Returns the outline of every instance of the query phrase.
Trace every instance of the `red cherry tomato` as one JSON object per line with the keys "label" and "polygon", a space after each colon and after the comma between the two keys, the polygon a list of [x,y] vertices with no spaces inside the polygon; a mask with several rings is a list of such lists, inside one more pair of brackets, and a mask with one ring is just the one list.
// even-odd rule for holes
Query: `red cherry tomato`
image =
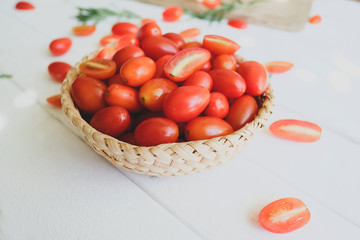
{"label": "red cherry tomato", "polygon": [[161,36],[162,34],[160,27],[158,26],[156,22],[148,22],[140,27],[140,28],[137,32],[136,36],[140,42],[145,38],[151,36]]}
{"label": "red cherry tomato", "polygon": [[203,44],[202,46],[202,43],[195,41],[189,41],[191,42],[184,43],[180,48],[181,50],[189,48],[202,48]]}
{"label": "red cherry tomato", "polygon": [[143,84],[147,81],[153,78],[154,75],[156,70],[156,66],[154,61],[150,58],[146,57],[137,57],[129,60],[125,62],[122,66],[120,70],[120,75],[123,79],[126,85],[135,87],[139,86]]}
{"label": "red cherry tomato", "polygon": [[76,26],[72,28],[72,30],[74,34],[74,35],[79,36],[88,36],[95,32],[96,28],[96,26],[94,25],[79,25],[81,26]]}
{"label": "red cherry tomato", "polygon": [[51,77],[56,81],[62,83],[66,76],[68,72],[73,67],[69,64],[64,62],[52,62],[48,67],[48,71]]}
{"label": "red cherry tomato", "polygon": [[139,95],[141,103],[144,107],[152,111],[161,111],[165,95],[169,93],[178,87],[175,83],[167,79],[163,78],[155,78],[148,81],[142,85],[139,91]]}
{"label": "red cherry tomato", "polygon": [[124,81],[123,80],[119,74],[115,74],[114,76],[110,78],[107,82],[108,87],[109,86],[113,84],[120,84],[124,85]]}
{"label": "red cherry tomato", "polygon": [[24,1],[19,1],[15,6],[16,9],[19,10],[31,10],[35,9],[34,5],[28,2]]}
{"label": "red cherry tomato", "polygon": [[166,38],[167,38],[174,42],[177,46],[179,49],[184,43],[185,45],[185,41],[182,36],[176,33],[175,33],[169,32],[171,33],[167,33],[162,36]]}
{"label": "red cherry tomato", "polygon": [[246,83],[246,93],[252,96],[258,96],[264,93],[265,92],[268,85],[268,80],[266,70],[264,66],[260,63],[255,61],[246,61],[241,63],[240,63],[237,69],[237,71],[244,79]]}
{"label": "red cherry tomato", "polygon": [[116,52],[117,50],[115,48],[111,47],[106,47],[102,49],[101,49],[97,55],[96,58],[107,59],[107,60],[111,60],[113,56]]}
{"label": "red cherry tomato", "polygon": [[237,98],[243,95],[245,92],[247,86],[244,80],[239,74],[234,71],[229,70],[225,69],[214,69],[209,72],[209,73],[213,80],[213,89],[211,90],[223,93],[226,97],[231,98]]}
{"label": "red cherry tomato", "polygon": [[101,133],[106,134],[113,137],[117,137],[121,135],[128,127],[130,123],[130,116],[128,112],[125,108],[118,106],[112,106],[102,109],[94,114],[90,121],[90,125]]}
{"label": "red cherry tomato", "polygon": [[279,120],[275,122],[270,125],[269,129],[271,133],[278,137],[289,140],[303,142],[313,142],[319,140],[321,136],[321,128],[317,125],[313,123],[307,121],[303,121],[294,119],[282,119],[284,120]]}
{"label": "red cherry tomato", "polygon": [[210,71],[212,67],[211,61],[209,60],[210,61],[206,61],[208,62],[204,64],[200,70],[206,72]]}
{"label": "red cherry tomato", "polygon": [[51,105],[57,108],[61,108],[62,107],[61,98],[61,94],[57,94],[47,98],[46,101]]}
{"label": "red cherry tomato", "polygon": [[311,217],[310,212],[304,203],[300,200],[296,198],[284,198],[275,201],[265,206],[259,213],[258,220],[261,226],[267,230],[274,233],[287,233],[298,229],[302,227],[308,223]]}
{"label": "red cherry tomato", "polygon": [[116,70],[116,64],[114,61],[105,59],[98,58],[94,58],[80,64],[79,68],[82,73],[89,77],[100,79],[106,79],[111,77],[115,74]]}
{"label": "red cherry tomato", "polygon": [[191,28],[184,30],[180,32],[180,35],[184,38],[193,38],[199,36],[201,34],[201,30],[198,28]]}
{"label": "red cherry tomato", "polygon": [[164,21],[169,22],[175,22],[179,20],[183,14],[183,9],[177,6],[170,6],[172,7],[167,7],[163,12],[162,14],[163,18]]}
{"label": "red cherry tomato", "polygon": [[234,130],[235,131],[241,128],[253,120],[256,116],[258,112],[258,106],[256,100],[251,96],[247,95],[243,95],[234,101],[230,106],[228,114],[225,119],[233,128]]}
{"label": "red cherry tomato", "polygon": [[230,20],[229,20],[227,24],[232,27],[239,29],[246,29],[247,27],[247,22],[241,19],[232,19]]}
{"label": "red cherry tomato", "polygon": [[208,8],[212,8],[210,9],[216,8],[220,6],[222,1],[220,0],[203,0],[202,3],[202,4]]}
{"label": "red cherry tomato", "polygon": [[105,100],[108,105],[113,106],[119,106],[123,107],[129,111],[131,113],[133,113],[140,112],[143,108],[140,102],[139,98],[139,94],[137,90],[131,87],[125,85],[119,84],[111,84],[108,88],[105,96]]}
{"label": "red cherry tomato", "polygon": [[142,48],[145,53],[145,55],[155,60],[156,60],[165,55],[172,55],[176,54],[179,50],[179,49],[175,43],[171,40],[167,38],[160,36],[152,36],[145,38],[141,43]]}
{"label": "red cherry tomato", "polygon": [[173,56],[174,55],[165,55],[155,61],[156,67],[156,71],[154,77],[155,78],[160,78],[158,77],[167,78],[164,72],[164,67],[167,63]]}
{"label": "red cherry tomato", "polygon": [[227,135],[233,132],[233,128],[227,122],[222,119],[215,117],[208,116],[204,116],[202,117],[198,117],[191,120],[186,124],[185,130],[185,134],[186,140],[191,141],[208,139],[216,137],[223,136]]}
{"label": "red cherry tomato", "polygon": [[93,78],[82,76],[75,79],[71,86],[71,95],[74,101],[79,108],[86,113],[93,114],[103,108],[107,106],[105,100],[105,95],[107,90],[107,86],[102,81]]}
{"label": "red cherry tomato", "polygon": [[205,35],[203,41],[203,47],[209,50],[212,54],[216,55],[223,54],[235,54],[235,53],[240,47],[237,43],[227,38],[221,36],[215,35]]}
{"label": "red cherry tomato", "polygon": [[112,60],[116,62],[117,67],[117,71],[119,70],[126,61],[133,58],[145,56],[145,54],[143,50],[136,46],[131,45],[124,47],[117,51],[114,55],[112,59]]}
{"label": "red cherry tomato", "polygon": [[189,48],[180,51],[171,58],[168,63],[164,67],[164,71],[167,77],[175,82],[179,82],[184,80],[196,71],[202,68],[203,65],[208,62],[211,56],[210,52],[205,49],[201,48]]}
{"label": "red cherry tomato", "polygon": [[289,71],[289,70],[295,65],[289,62],[283,61],[270,61],[272,62],[267,62],[264,64],[266,69],[268,72],[273,74],[282,73]]}
{"label": "red cherry tomato", "polygon": [[213,59],[212,64],[213,69],[226,69],[235,71],[236,69],[236,60],[234,55],[224,54],[220,54]]}
{"label": "red cherry tomato", "polygon": [[228,100],[225,95],[219,92],[211,92],[210,101],[207,107],[204,112],[205,115],[207,116],[211,116],[219,118],[223,118],[228,115],[229,109],[229,104]]}
{"label": "red cherry tomato", "polygon": [[137,32],[139,28],[137,25],[127,22],[119,22],[115,24],[114,24],[112,28],[112,33],[115,35],[136,35]]}
{"label": "red cherry tomato", "polygon": [[146,120],[152,118],[166,118],[163,112],[157,112],[149,111],[146,109],[144,109],[144,110],[134,116],[134,120],[133,125],[134,129],[141,123]]}
{"label": "red cherry tomato", "polygon": [[211,77],[207,72],[203,71],[196,71],[188,78],[184,81],[183,86],[201,86],[206,88],[210,91],[212,90],[213,82],[213,81]]}
{"label": "red cherry tomato", "polygon": [[177,124],[173,121],[169,119],[163,118],[151,118],[144,121],[137,126],[134,133],[136,144],[142,146],[153,146],[165,143],[172,143],[177,141],[179,135],[178,128]]}
{"label": "red cherry tomato", "polygon": [[118,137],[118,140],[125,142],[129,144],[136,145],[135,137],[133,132],[126,132],[122,134]]}
{"label": "red cherry tomato", "polygon": [[118,50],[124,47],[131,45],[135,46],[139,46],[139,40],[135,37],[137,36],[131,35],[122,35],[117,42],[115,48]]}
{"label": "red cherry tomato", "polygon": [[163,111],[166,117],[176,122],[185,122],[197,117],[200,113],[204,111],[210,100],[210,92],[206,88],[197,86],[183,86],[177,88],[171,92],[166,95],[163,104]]}
{"label": "red cherry tomato", "polygon": [[58,56],[65,54],[70,48],[72,44],[72,40],[69,38],[61,38],[53,40],[51,43],[50,42],[49,48],[53,55]]}
{"label": "red cherry tomato", "polygon": [[109,45],[114,46],[116,46],[122,36],[116,35],[107,35],[103,37],[100,40],[100,45],[103,46]]}

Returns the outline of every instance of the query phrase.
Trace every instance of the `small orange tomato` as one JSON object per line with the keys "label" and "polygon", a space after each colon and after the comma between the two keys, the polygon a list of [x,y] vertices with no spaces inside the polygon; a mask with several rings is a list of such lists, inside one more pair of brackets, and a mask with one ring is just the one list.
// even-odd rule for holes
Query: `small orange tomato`
{"label": "small orange tomato", "polygon": [[79,36],[86,36],[90,35],[95,32],[96,28],[96,26],[94,25],[79,25],[81,26],[76,26],[72,28],[72,30],[74,34],[74,35]]}

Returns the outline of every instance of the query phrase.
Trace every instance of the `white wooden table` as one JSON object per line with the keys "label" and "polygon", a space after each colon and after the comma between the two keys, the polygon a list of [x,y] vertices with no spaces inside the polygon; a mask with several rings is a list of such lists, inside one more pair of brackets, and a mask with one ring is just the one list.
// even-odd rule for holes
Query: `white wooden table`
{"label": "white wooden table", "polygon": [[[251,25],[245,30],[230,28],[224,23],[210,25],[206,22],[198,20],[183,20],[184,25],[161,22],[162,7],[130,1],[105,0],[101,1],[39,0],[30,1],[37,7],[32,11],[15,11],[15,0],[0,0],[0,73],[13,74],[12,79],[0,78],[0,240],[35,239],[118,239],[137,240],[141,239],[174,240],[207,239],[211,240],[244,239],[284,239],[299,240],[310,239],[345,240],[360,239],[360,111],[359,103],[360,81],[360,3],[353,1],[332,0],[315,2],[310,14],[320,14],[324,20],[318,25],[307,25],[302,32],[287,32]],[[276,96],[276,106],[270,122],[285,118],[294,118],[314,122],[321,126],[323,131],[321,139],[314,143],[300,143],[287,141],[273,137],[267,129],[258,134],[249,144],[243,153],[225,165],[202,173],[183,177],[166,177],[156,178],[116,169],[96,153],[63,123],[64,117],[61,111],[48,105],[44,99],[59,92],[60,85],[51,79],[47,72],[47,66],[53,61],[63,61],[74,64],[86,54],[98,47],[98,40],[109,32],[116,19],[110,19],[99,24],[95,33],[88,37],[74,37],[71,32],[71,27],[76,25],[76,6],[87,7],[102,7],[131,10],[142,16],[157,19],[164,32],[178,32],[190,27],[200,27],[205,35],[212,33],[226,36],[238,42],[242,47],[238,54],[262,62],[277,60],[290,61],[296,66],[285,74],[273,75],[271,80]],[[271,233],[261,228],[257,221],[258,213],[264,205],[282,197],[295,197],[305,201],[313,217],[306,226],[294,232],[280,235]],[[73,43],[71,50],[63,56],[55,57],[48,52],[48,45],[52,40],[64,36],[72,37]]]}

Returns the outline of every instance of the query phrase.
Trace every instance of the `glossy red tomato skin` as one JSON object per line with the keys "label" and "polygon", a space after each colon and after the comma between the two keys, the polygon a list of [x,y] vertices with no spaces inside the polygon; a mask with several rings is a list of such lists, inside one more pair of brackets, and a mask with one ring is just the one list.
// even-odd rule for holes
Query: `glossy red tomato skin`
{"label": "glossy red tomato skin", "polygon": [[231,105],[229,109],[229,111],[225,119],[229,124],[233,127],[234,131],[238,130],[243,127],[248,123],[252,121],[256,116],[258,112],[258,106],[256,101],[252,96],[248,95],[243,95],[234,101]]}
{"label": "glossy red tomato skin", "polygon": [[227,24],[232,27],[239,29],[246,29],[247,27],[247,22],[241,19],[230,19]]}
{"label": "glossy red tomato skin", "polygon": [[35,9],[34,5],[28,2],[24,1],[19,1],[15,6],[16,9],[19,10],[31,10]]}
{"label": "glossy red tomato skin", "polygon": [[112,59],[117,50],[115,48],[111,47],[105,47],[100,50],[96,56],[96,58],[98,58],[110,60]]}
{"label": "glossy red tomato skin", "polygon": [[120,73],[119,73],[121,77],[124,81],[126,85],[130,86],[135,87],[141,86],[143,84],[147,81],[153,78],[154,75],[156,70],[156,66],[154,61],[150,58],[146,57],[137,57],[129,60],[124,63],[120,69]]}
{"label": "glossy red tomato skin", "polygon": [[56,81],[60,83],[62,83],[68,73],[72,67],[71,65],[65,62],[54,62],[48,65],[48,71],[51,77]]}
{"label": "glossy red tomato skin", "polygon": [[126,132],[122,134],[118,137],[116,138],[119,140],[125,142],[129,144],[136,145],[135,137],[133,132]]}
{"label": "glossy red tomato skin", "polygon": [[213,59],[212,64],[213,69],[226,69],[235,71],[236,69],[236,60],[234,55],[224,54],[220,54]]}
{"label": "glossy red tomato skin", "polygon": [[163,111],[166,117],[176,122],[186,122],[200,115],[204,110],[208,104],[210,100],[210,94],[209,90],[203,87],[197,86],[182,86],[177,88],[165,96],[163,104]]}
{"label": "glossy red tomato skin", "polygon": [[70,48],[72,44],[72,40],[70,38],[64,37],[66,38],[61,38],[53,40],[50,44],[49,47],[50,50],[53,55],[58,56],[65,54]]}
{"label": "glossy red tomato skin", "polygon": [[192,42],[187,42],[182,45],[181,46],[180,48],[181,50],[189,48],[202,48],[203,45],[201,45],[203,44],[197,41],[190,41]]}
{"label": "glossy red tomato skin", "polygon": [[268,80],[267,73],[265,68],[261,63],[254,61],[246,61],[241,63],[240,63],[237,69],[237,71],[244,79],[246,83],[246,94],[253,96],[258,96],[264,93],[265,92],[268,85]]}
{"label": "glossy red tomato skin", "polygon": [[177,46],[180,50],[180,48],[184,43],[185,45],[185,41],[181,35],[176,33],[170,32],[165,34],[164,33],[163,37],[167,38],[174,42]]}
{"label": "glossy red tomato skin", "polygon": [[176,54],[179,50],[178,46],[171,40],[167,38],[160,36],[151,36],[146,38],[141,42],[141,46],[146,55],[156,61],[156,60],[165,55],[172,55]]}
{"label": "glossy red tomato skin", "polygon": [[[310,212],[304,203],[300,200],[296,198],[284,198],[275,201],[265,206],[259,213],[258,220],[261,226],[265,229],[271,232],[276,233],[288,233],[298,229],[302,227],[308,223],[311,217]],[[291,211],[295,211],[297,213],[293,213],[290,217]]]}
{"label": "glossy red tomato skin", "polygon": [[167,78],[164,72],[164,67],[167,63],[172,57],[174,55],[165,55],[156,60],[155,65],[156,63],[156,71],[154,77],[155,78],[159,78],[159,77],[163,78]]}
{"label": "glossy red tomato skin", "polygon": [[184,13],[182,9],[183,8],[181,8],[177,6],[170,6],[165,9],[162,14],[163,18],[164,21],[171,22],[175,22],[179,20],[183,14]]}
{"label": "glossy red tomato skin", "polygon": [[[188,78],[190,75],[199,70],[208,62],[211,56],[210,52],[205,49],[201,48],[189,48],[180,51],[172,57],[164,67],[164,72],[167,77],[172,80],[176,82],[181,82]],[[180,68],[177,66],[181,66]]]}
{"label": "glossy red tomato skin", "polygon": [[145,38],[151,36],[161,36],[162,34],[161,29],[157,24],[156,22],[148,22],[141,26],[137,32],[136,36],[140,42]]}
{"label": "glossy red tomato skin", "polygon": [[124,47],[132,45],[135,46],[139,46],[140,44],[138,39],[133,35],[127,35],[129,34],[120,36],[114,48],[118,50]]}
{"label": "glossy red tomato skin", "polygon": [[107,106],[105,99],[105,95],[107,90],[107,86],[101,81],[97,79],[83,76],[82,76],[75,79],[71,86],[71,95],[74,101],[81,111],[89,114],[93,114],[98,111]]}
{"label": "glossy red tomato skin", "polygon": [[173,121],[169,119],[165,118],[151,118],[144,121],[137,126],[134,132],[135,140],[138,146],[153,146],[165,143],[172,143],[177,141],[179,135],[178,128],[177,124]]}
{"label": "glossy red tomato skin", "polygon": [[136,57],[140,57],[145,56],[145,55],[144,51],[140,48],[136,46],[133,45],[129,45],[122,48],[117,51],[112,58],[113,61],[115,61],[117,67],[117,71],[119,71],[123,64],[128,60]]}
{"label": "glossy red tomato skin", "polygon": [[222,119],[216,117],[208,116],[202,116],[193,119],[189,121],[186,125],[185,130],[185,136],[187,141],[192,141],[208,139],[216,137],[223,136],[227,135],[233,132],[233,128],[227,122]]}
{"label": "glossy red tomato skin", "polygon": [[116,64],[114,61],[105,59],[98,58],[94,58],[81,63],[79,66],[80,71],[84,74],[89,77],[100,79],[106,79],[111,77],[115,74],[116,70]]}
{"label": "glossy red tomato skin", "polygon": [[235,53],[240,47],[237,43],[227,38],[221,36],[215,35],[205,35],[203,41],[203,47],[209,50],[212,54],[216,55],[225,54],[235,54]]}
{"label": "glossy red tomato skin", "polygon": [[226,117],[229,111],[229,104],[228,100],[225,95],[219,92],[211,92],[210,100],[208,105],[204,112],[204,115],[209,116],[217,117],[218,118],[222,118]]}
{"label": "glossy red tomato skin", "polygon": [[105,100],[108,105],[113,106],[119,106],[123,107],[129,111],[131,113],[133,113],[140,112],[143,108],[140,102],[139,98],[139,94],[137,90],[131,87],[125,85],[119,84],[111,84],[108,88],[105,96]]}
{"label": "glossy red tomato skin", "polygon": [[112,33],[115,35],[124,35],[128,34],[132,35],[136,35],[137,32],[139,28],[138,26],[132,23],[126,22],[118,22],[112,26]]}
{"label": "glossy red tomato skin", "polygon": [[200,70],[206,72],[208,72],[212,69],[212,65],[210,60],[208,61],[204,64]]}
{"label": "glossy red tomato skin", "polygon": [[191,75],[184,81],[183,86],[201,86],[206,88],[210,91],[212,90],[213,82],[212,78],[211,77],[207,72],[198,70]]}
{"label": "glossy red tomato skin", "polygon": [[212,90],[215,91],[223,93],[226,97],[231,98],[237,98],[243,95],[245,92],[247,86],[243,78],[238,74],[234,71],[233,71],[226,69],[214,69],[209,72],[209,73],[213,80],[213,86]]}
{"label": "glossy red tomato skin", "polygon": [[147,109],[153,111],[161,111],[162,109],[163,102],[166,95],[174,90],[178,87],[175,83],[167,79],[163,78],[155,78],[148,81],[141,86],[139,92],[139,96],[141,104]]}
{"label": "glossy red tomato skin", "polygon": [[121,135],[127,129],[129,124],[130,124],[130,116],[128,112],[125,108],[118,106],[109,106],[95,113],[93,117],[92,117],[90,121],[90,125],[101,133],[106,134],[113,137],[117,137]]}

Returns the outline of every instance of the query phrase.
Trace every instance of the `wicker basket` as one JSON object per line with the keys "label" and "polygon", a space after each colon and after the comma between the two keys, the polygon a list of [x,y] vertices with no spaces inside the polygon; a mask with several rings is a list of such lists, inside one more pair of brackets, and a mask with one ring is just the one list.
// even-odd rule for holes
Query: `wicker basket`
{"label": "wicker basket", "polygon": [[273,91],[270,85],[264,95],[258,99],[260,102],[260,107],[256,118],[241,129],[225,136],[204,140],[165,144],[149,147],[142,147],[129,144],[118,140],[110,136],[101,133],[94,129],[83,119],[73,101],[70,94],[71,84],[81,73],[78,66],[83,62],[96,56],[98,51],[94,51],[85,57],[70,70],[61,87],[61,94],[62,110],[68,118],[73,126],[75,126],[86,141],[95,151],[109,161],[115,166],[120,169],[126,169],[138,173],[154,176],[173,176],[186,175],[192,173],[198,173],[204,170],[216,167],[230,160],[242,150],[246,145],[249,139],[253,137],[256,132],[265,126],[272,112],[273,104]]}

